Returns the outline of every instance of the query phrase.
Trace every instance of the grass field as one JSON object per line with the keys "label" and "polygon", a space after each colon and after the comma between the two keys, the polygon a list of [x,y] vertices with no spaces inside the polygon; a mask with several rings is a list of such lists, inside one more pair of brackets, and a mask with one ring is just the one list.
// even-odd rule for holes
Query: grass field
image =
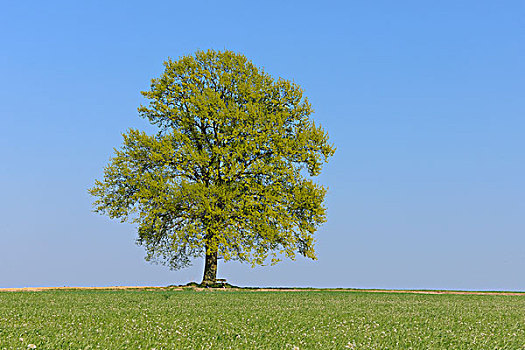
{"label": "grass field", "polygon": [[481,295],[438,295],[336,291],[265,292],[241,291],[122,291],[74,291],[6,292],[0,293],[0,349],[26,349],[30,348],[43,349],[295,349],[525,349],[525,296]]}

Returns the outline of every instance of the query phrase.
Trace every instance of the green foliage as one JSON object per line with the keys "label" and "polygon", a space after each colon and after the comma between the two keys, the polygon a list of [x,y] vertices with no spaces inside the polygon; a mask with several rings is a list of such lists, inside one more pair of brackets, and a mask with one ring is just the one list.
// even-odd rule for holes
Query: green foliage
{"label": "green foliage", "polygon": [[340,292],[238,292],[226,290],[222,292],[166,291],[135,292],[127,291],[74,291],[0,293],[0,349],[27,350],[29,344],[35,344],[37,350],[70,349],[145,349],[149,350],[190,349],[355,349],[525,349],[525,296],[461,295],[428,295]]}
{"label": "green foliage", "polygon": [[231,52],[210,51],[165,62],[165,70],[160,78],[152,80],[151,89],[142,94],[151,102],[139,108],[139,114],[160,129],[154,136],[131,128],[124,136],[124,142],[104,171],[104,179],[96,182],[90,193],[96,197],[95,210],[110,217],[136,223],[138,227],[138,243],[145,247],[148,260],[162,262],[175,269],[188,266],[193,258],[203,256],[207,252],[215,252],[226,260],[234,259],[261,265],[270,255],[274,264],[281,253],[293,260],[296,252],[315,260],[313,233],[325,219],[324,197],[327,190],[309,177],[318,175],[323,165],[336,150],[328,142],[328,135],[308,117],[314,112],[299,86],[283,79],[274,79],[256,67],[242,55]]}

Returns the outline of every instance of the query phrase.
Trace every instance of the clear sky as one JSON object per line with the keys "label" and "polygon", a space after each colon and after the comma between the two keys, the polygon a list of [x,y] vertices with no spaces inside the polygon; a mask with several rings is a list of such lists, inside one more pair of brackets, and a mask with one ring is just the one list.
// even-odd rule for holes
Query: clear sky
{"label": "clear sky", "polygon": [[218,275],[237,285],[502,290],[525,290],[525,1],[238,1],[20,1],[4,1],[0,13],[0,217],[0,287],[47,286],[165,285],[201,281],[203,264],[197,260],[192,268],[176,271],[144,262],[144,250],[135,244],[135,228],[93,213],[87,189],[94,184],[128,127],[152,130],[135,109],[144,101],[139,92],[149,87],[150,79],[161,75],[163,60],[210,48],[239,51],[274,76],[293,80],[303,87],[316,112],[313,119],[326,129],[338,150],[318,180],[330,188],[327,197],[328,221],[317,233],[318,261],[297,260],[254,269],[238,263],[220,263]]}

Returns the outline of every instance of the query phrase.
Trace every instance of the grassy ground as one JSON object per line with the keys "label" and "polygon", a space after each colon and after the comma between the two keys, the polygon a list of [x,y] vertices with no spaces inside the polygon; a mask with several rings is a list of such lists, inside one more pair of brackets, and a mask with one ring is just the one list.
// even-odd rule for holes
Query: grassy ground
{"label": "grassy ground", "polygon": [[0,349],[27,349],[31,343],[40,349],[315,349],[525,349],[525,296],[473,295],[439,295],[334,291],[265,292],[241,291],[121,291],[70,291],[10,292],[0,293]]}

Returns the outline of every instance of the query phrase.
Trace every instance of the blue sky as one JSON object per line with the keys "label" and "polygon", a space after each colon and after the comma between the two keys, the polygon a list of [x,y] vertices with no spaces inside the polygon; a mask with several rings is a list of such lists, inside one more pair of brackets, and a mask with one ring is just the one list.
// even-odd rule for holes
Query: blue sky
{"label": "blue sky", "polygon": [[319,2],[297,1],[235,2],[115,1],[111,2],[19,1],[4,2],[0,14],[0,113],[2,132],[0,139],[0,287],[46,286],[163,285],[201,281],[203,263],[197,260],[192,268],[176,271],[144,262],[144,250],[134,244],[136,233],[132,225],[112,221],[91,211],[91,199],[87,192],[121,141],[121,133],[130,127],[152,130],[135,112],[151,79],[161,74],[163,60],[210,48],[239,51],[272,75],[290,79],[303,87],[316,112],[313,118],[323,126],[338,149],[318,181],[330,187],[327,197],[328,221],[317,233],[318,262],[302,259],[254,269],[238,263],[220,263],[218,275],[237,285],[502,290],[525,290],[525,21],[524,1],[361,1]]}

